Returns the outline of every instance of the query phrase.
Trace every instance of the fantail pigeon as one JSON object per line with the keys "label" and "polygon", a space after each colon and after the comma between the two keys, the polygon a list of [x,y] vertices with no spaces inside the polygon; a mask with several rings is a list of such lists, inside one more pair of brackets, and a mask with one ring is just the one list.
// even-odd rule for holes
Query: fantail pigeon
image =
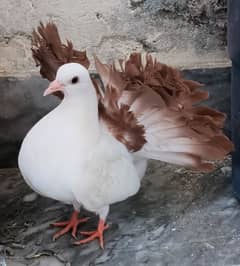
{"label": "fantail pigeon", "polygon": [[99,222],[97,230],[93,232],[81,232],[88,238],[74,242],[81,245],[98,237],[103,248],[103,232],[108,227],[105,222],[109,211],[110,204],[123,200],[137,193],[140,186],[140,181],[145,172],[148,159],[154,159],[189,167],[203,171],[209,171],[213,169],[212,160],[222,159],[234,148],[231,142],[222,131],[225,115],[211,108],[197,104],[208,97],[208,92],[199,90],[200,84],[196,82],[183,79],[179,71],[156,61],[149,54],[143,63],[140,53],[133,53],[126,62],[119,61],[119,69],[114,65],[104,65],[95,57],[96,68],[101,77],[104,84],[104,91],[98,85],[97,80],[91,79],[87,69],[89,62],[85,53],[74,50],[71,41],[65,45],[61,43],[56,26],[49,22],[45,27],[42,23],[33,36],[33,55],[35,60],[41,67],[42,76],[52,81],[43,95],[55,94],[64,100],[52,111],[40,120],[29,132],[23,141],[19,156],[19,167],[24,178],[31,187],[40,194],[72,205],[75,210],[70,221],[56,223],[55,225],[65,227],[53,236],[56,238],[71,230],[74,237],[79,223],[85,222],[88,218],[78,219],[77,215],[81,206],[99,215]]}

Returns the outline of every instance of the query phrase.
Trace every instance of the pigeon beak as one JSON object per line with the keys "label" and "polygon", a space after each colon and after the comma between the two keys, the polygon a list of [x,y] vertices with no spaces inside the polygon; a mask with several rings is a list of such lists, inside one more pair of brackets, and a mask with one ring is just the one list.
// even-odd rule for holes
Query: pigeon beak
{"label": "pigeon beak", "polygon": [[49,86],[44,92],[43,96],[46,96],[53,93],[57,91],[63,91],[63,85],[56,80],[52,81],[49,85]]}

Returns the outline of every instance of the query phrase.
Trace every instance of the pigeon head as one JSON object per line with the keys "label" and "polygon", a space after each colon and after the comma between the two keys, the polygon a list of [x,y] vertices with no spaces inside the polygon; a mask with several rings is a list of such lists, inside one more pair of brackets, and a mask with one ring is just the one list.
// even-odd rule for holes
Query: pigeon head
{"label": "pigeon head", "polygon": [[64,96],[72,95],[76,95],[80,94],[83,90],[89,89],[89,85],[92,84],[88,70],[83,66],[77,63],[68,63],[63,65],[58,69],[55,80],[49,84],[49,87],[45,90],[44,95],[45,96],[53,93],[57,91],[62,91],[64,94]]}

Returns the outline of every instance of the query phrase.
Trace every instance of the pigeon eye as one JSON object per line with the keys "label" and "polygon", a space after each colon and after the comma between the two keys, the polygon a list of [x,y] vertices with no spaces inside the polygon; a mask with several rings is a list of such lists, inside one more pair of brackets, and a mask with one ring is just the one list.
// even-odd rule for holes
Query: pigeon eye
{"label": "pigeon eye", "polygon": [[71,82],[72,84],[76,84],[79,80],[80,79],[76,76],[77,77],[72,78]]}

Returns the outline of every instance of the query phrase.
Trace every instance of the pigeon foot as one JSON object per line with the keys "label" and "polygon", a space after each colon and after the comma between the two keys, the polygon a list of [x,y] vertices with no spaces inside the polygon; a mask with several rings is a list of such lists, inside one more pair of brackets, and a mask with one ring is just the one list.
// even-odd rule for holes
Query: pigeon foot
{"label": "pigeon foot", "polygon": [[78,215],[79,213],[78,211],[74,211],[72,215],[70,220],[68,221],[63,221],[57,222],[52,224],[52,226],[60,227],[64,227],[63,229],[58,231],[58,232],[53,235],[53,239],[54,241],[60,237],[61,236],[72,230],[72,235],[76,240],[76,234],[78,226],[81,223],[87,222],[89,219],[89,217],[81,218],[83,219],[78,219]]}
{"label": "pigeon foot", "polygon": [[78,245],[87,243],[92,241],[97,238],[99,238],[99,243],[101,248],[104,249],[104,243],[103,234],[105,230],[109,228],[109,225],[105,225],[105,221],[101,219],[99,221],[98,227],[96,231],[89,231],[79,232],[83,235],[90,236],[85,239],[78,241],[74,242],[75,245]]}

